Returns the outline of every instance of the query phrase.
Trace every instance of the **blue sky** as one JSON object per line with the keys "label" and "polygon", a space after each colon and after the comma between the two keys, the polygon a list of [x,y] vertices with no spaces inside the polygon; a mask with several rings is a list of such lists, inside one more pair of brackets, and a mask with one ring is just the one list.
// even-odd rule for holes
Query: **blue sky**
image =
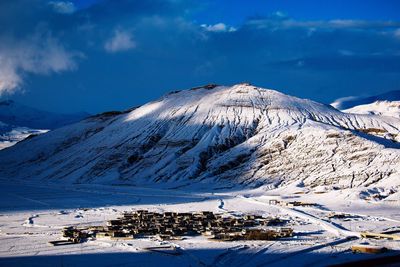
{"label": "blue sky", "polygon": [[400,1],[391,0],[337,0],[333,1],[257,0],[244,1],[234,0],[207,1],[159,0],[146,1],[138,0],[76,0],[72,1],[48,0],[2,0],[0,4],[0,50],[0,99],[13,99],[31,106],[59,112],[87,111],[91,113],[129,108],[157,98],[169,91],[188,88],[208,83],[231,84],[247,81],[259,86],[275,89],[293,95],[328,103],[339,97],[354,95],[371,95],[400,88]]}
{"label": "blue sky", "polygon": [[340,19],[355,19],[378,20],[400,20],[400,3],[396,0],[325,0],[323,1],[313,0],[252,0],[248,1],[238,0],[221,0],[217,1],[209,1],[204,9],[198,12],[194,17],[199,21],[210,23],[217,23],[223,21],[228,24],[239,25],[244,22],[248,17],[257,16],[263,16],[280,11],[298,19],[317,20]]}

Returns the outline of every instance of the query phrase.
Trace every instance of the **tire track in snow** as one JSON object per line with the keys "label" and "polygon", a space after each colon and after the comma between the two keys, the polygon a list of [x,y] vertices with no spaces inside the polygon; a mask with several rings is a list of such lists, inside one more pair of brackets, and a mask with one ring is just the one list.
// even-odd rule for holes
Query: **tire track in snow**
{"label": "tire track in snow", "polygon": [[[345,237],[333,241],[328,243],[325,243],[313,246],[290,253],[284,255],[276,259],[266,262],[257,265],[257,267],[271,266],[269,265],[274,264],[278,262],[283,261],[292,257],[297,256],[301,254],[307,253],[324,248],[329,246],[333,246],[353,241],[355,239],[350,237]],[[280,263],[279,266],[281,265]]]}
{"label": "tire track in snow", "polygon": [[[339,237],[360,237],[360,233],[358,232],[353,232],[348,230],[341,226],[340,227],[337,225],[323,220],[305,212],[297,209],[293,209],[287,208],[280,206],[277,205],[276,207],[290,215],[299,217],[308,221],[310,221],[320,226],[325,230]],[[268,204],[255,199],[242,197],[244,199],[249,202],[251,202],[267,206],[272,206]]]}
{"label": "tire track in snow", "polygon": [[49,206],[49,204],[45,202],[37,200],[30,198],[24,197],[17,194],[12,193],[8,193],[9,195],[25,200],[35,203],[40,204],[45,206]]}

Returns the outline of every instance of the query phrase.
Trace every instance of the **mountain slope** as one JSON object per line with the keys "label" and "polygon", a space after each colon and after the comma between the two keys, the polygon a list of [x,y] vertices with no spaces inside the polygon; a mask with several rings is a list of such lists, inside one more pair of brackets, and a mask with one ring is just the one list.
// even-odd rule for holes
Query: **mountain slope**
{"label": "mountain slope", "polygon": [[76,122],[84,118],[89,116],[89,114],[83,112],[79,113],[69,114],[61,114],[44,111],[29,107],[15,102],[11,100],[5,101],[0,101],[0,121],[6,124],[11,125],[30,128],[35,129],[53,129],[69,124]]}
{"label": "mountain slope", "polygon": [[13,126],[0,122],[0,150],[11,146],[17,143],[18,142],[23,140],[29,136],[41,134],[47,132],[47,130],[41,130],[24,127]]}
{"label": "mountain slope", "polygon": [[342,113],[330,106],[285,95],[276,91],[259,88],[246,84],[240,84],[231,87],[209,86],[171,93],[156,101],[125,113],[105,113],[24,141],[5,151],[0,151],[0,176],[11,178],[47,179],[51,181],[76,182],[148,184],[166,184],[171,187],[198,184],[208,187],[213,186],[263,185],[278,186],[294,182],[310,187],[322,185],[343,188],[363,186],[381,186],[394,192],[400,187],[399,169],[400,163],[400,120],[395,118]]}
{"label": "mountain slope", "polygon": [[346,97],[335,100],[331,105],[336,108],[340,110],[344,110],[352,108],[357,106],[369,104],[379,101],[400,101],[400,90],[393,90],[395,91],[390,91],[379,95],[366,97]]}
{"label": "mountain slope", "polygon": [[343,110],[342,111],[347,113],[364,114],[372,114],[381,116],[385,116],[399,118],[400,120],[400,101],[377,101],[372,103],[356,106],[349,109]]}
{"label": "mountain slope", "polygon": [[46,132],[50,129],[54,129],[62,126],[76,122],[84,118],[89,116],[87,113],[61,114],[43,111],[19,104],[11,100],[10,100],[0,102],[0,150],[13,145],[29,136],[41,134]]}

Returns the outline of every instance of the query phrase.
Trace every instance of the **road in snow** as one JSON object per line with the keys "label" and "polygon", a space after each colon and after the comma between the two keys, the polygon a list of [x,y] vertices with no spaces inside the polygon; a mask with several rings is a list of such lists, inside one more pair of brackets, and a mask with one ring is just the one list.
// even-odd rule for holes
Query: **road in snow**
{"label": "road in snow", "polygon": [[[317,217],[306,212],[306,211],[302,210],[299,208],[290,208],[277,205],[277,206],[282,212],[292,216],[297,217],[296,216],[311,222],[322,227],[325,230],[339,237],[360,237],[360,233],[358,232],[349,231],[341,226]],[[245,198],[247,201],[252,202],[262,203],[264,205],[270,205],[266,203],[255,199],[251,199]]]}

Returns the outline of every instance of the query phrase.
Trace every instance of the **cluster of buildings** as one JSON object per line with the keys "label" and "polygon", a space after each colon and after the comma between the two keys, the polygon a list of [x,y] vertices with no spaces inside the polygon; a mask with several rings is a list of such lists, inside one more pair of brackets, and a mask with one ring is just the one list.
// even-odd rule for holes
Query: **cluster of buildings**
{"label": "cluster of buildings", "polygon": [[299,201],[295,201],[287,202],[279,200],[271,199],[273,200],[269,200],[269,204],[272,205],[278,205],[288,207],[297,207],[302,206],[302,207],[319,206],[315,203],[303,202]]}
{"label": "cluster of buildings", "polygon": [[203,235],[212,239],[225,241],[238,240],[270,240],[279,238],[292,236],[293,232],[292,228],[279,228],[275,230],[268,229],[264,226],[273,226],[282,225],[284,222],[278,218],[264,218],[258,215],[245,215],[241,217],[225,217],[215,214],[210,211],[206,211],[191,213],[186,213],[168,212],[160,213],[143,210],[136,210],[138,211],[124,213],[122,217],[107,222],[107,226],[97,226],[85,228],[81,228],[69,227],[64,229],[63,235],[73,242],[78,243],[90,237],[97,238],[102,238],[106,237],[115,238],[135,238],[149,236],[155,236],[162,240],[179,239],[183,236],[196,235]]}

